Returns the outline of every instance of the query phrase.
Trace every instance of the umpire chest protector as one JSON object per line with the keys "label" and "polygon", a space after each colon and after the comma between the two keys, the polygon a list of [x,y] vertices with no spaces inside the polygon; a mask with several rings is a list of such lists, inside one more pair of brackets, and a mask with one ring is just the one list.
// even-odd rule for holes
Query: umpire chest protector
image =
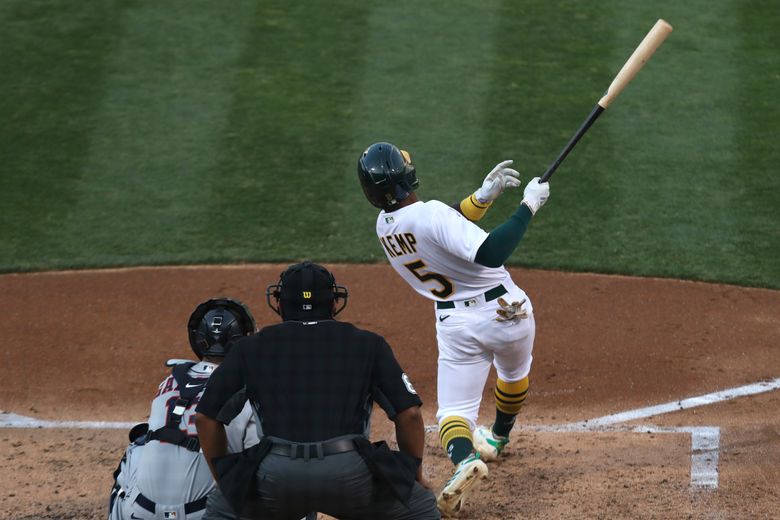
{"label": "umpire chest protector", "polygon": [[179,396],[174,404],[170,409],[164,426],[148,433],[147,440],[156,440],[166,442],[183,447],[191,451],[198,452],[200,448],[199,438],[187,435],[180,427],[181,421],[184,414],[204,388],[206,382],[205,378],[192,378],[188,373],[194,362],[186,362],[173,367],[172,374],[177,384]]}

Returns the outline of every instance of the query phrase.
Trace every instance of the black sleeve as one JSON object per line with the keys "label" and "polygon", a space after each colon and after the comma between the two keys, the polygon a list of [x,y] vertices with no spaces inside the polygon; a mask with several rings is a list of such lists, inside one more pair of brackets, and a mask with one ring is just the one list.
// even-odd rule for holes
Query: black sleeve
{"label": "black sleeve", "polygon": [[220,411],[231,398],[245,386],[243,370],[243,356],[240,340],[232,346],[224,360],[215,370],[210,377],[197,407],[196,411],[226,424],[231,421],[223,421],[225,417],[220,415]]}
{"label": "black sleeve", "polygon": [[237,416],[241,413],[247,400],[245,387],[231,397],[220,410],[216,418],[216,419],[224,424],[230,423]]}
{"label": "black sleeve", "polygon": [[374,383],[384,398],[377,399],[377,404],[383,407],[391,420],[396,414],[413,406],[421,406],[422,402],[414,389],[408,376],[403,372],[390,347],[383,338],[377,344],[377,352],[374,363]]}
{"label": "black sleeve", "polygon": [[385,412],[389,418],[395,417],[396,413],[394,408],[390,402],[384,394],[378,387],[374,387],[372,394],[374,403],[378,404]]}

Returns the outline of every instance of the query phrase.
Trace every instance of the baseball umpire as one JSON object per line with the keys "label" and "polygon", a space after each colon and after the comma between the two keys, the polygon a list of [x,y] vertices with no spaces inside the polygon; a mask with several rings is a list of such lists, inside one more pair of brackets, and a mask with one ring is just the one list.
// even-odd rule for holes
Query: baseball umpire
{"label": "baseball umpire", "polygon": [[[268,287],[267,302],[284,320],[235,343],[222,365],[215,371],[197,408],[196,425],[204,452],[220,488],[235,510],[251,518],[293,519],[315,510],[338,518],[407,519],[440,519],[435,500],[422,476],[424,428],[420,407],[422,402],[382,336],[333,319],[347,305],[347,289],[337,285],[332,274],[319,264],[305,262],[289,266],[281,275],[279,283]],[[265,434],[259,444],[239,454],[227,455],[223,417],[218,415],[225,402],[243,386]],[[399,451],[390,450],[385,442],[370,443],[368,433],[373,401],[381,405],[395,425]],[[210,512],[207,519],[224,518]]]}
{"label": "baseball umpire", "polygon": [[[114,475],[115,481],[109,503],[109,520],[174,518],[182,520],[201,519],[204,515],[208,496],[215,488],[215,483],[200,450],[200,444],[193,421],[196,406],[204,391],[206,383],[229,349],[231,342],[255,332],[255,321],[247,307],[237,300],[218,298],[209,300],[198,305],[190,317],[187,326],[191,348],[201,362],[171,359],[165,364],[172,368],[172,373],[162,381],[152,402],[148,423],[139,424],[130,431],[130,443]],[[230,451],[237,452],[260,442],[251,409],[245,399],[240,399],[233,418],[226,429],[226,439]]]}
{"label": "baseball umpire", "polygon": [[[527,394],[535,329],[532,305],[525,292],[516,285],[503,265],[520,242],[532,217],[549,197],[549,185],[534,178],[526,186],[521,204],[508,220],[488,234],[475,224],[504,189],[520,185],[518,172],[510,168],[512,160],[499,163],[485,178],[481,187],[458,204],[450,206],[435,200],[424,202],[418,200],[414,192],[418,185],[416,170],[408,153],[387,142],[380,142],[367,147],[358,160],[357,173],[366,198],[381,211],[376,222],[377,235],[391,265],[417,292],[435,302],[437,340],[439,353],[437,385],[439,434],[442,445],[455,465],[455,471],[438,496],[439,509],[448,517],[462,509],[464,497],[489,472],[483,460],[496,460],[509,441],[509,434]],[[492,363],[498,372],[495,391],[496,415],[491,428],[476,428],[482,393]]]}

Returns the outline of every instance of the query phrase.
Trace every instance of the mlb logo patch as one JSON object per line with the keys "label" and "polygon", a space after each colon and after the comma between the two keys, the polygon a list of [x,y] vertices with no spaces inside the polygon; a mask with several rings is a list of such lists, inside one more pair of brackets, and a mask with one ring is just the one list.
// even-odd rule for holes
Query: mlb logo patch
{"label": "mlb logo patch", "polygon": [[388,224],[394,223],[394,218],[391,216],[387,216],[389,217],[385,217],[385,222]]}
{"label": "mlb logo patch", "polygon": [[178,519],[176,511],[164,511],[164,519]]}

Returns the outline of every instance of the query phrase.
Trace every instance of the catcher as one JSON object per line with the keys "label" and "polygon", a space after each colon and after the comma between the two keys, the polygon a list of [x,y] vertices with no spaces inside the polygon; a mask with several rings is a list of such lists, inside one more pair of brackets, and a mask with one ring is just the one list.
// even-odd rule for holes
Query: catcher
{"label": "catcher", "polygon": [[[200,451],[200,444],[194,424],[195,408],[203,393],[208,379],[229,350],[231,342],[255,332],[255,321],[247,307],[238,301],[225,298],[217,298],[201,303],[192,313],[187,326],[191,348],[200,361],[170,360],[165,364],[172,369],[171,374],[161,382],[152,404],[148,423],[136,425],[130,432],[130,442],[114,475],[115,479],[109,502],[109,520],[200,519],[204,515],[209,493],[215,490],[215,484],[208,467]],[[251,409],[243,396],[239,394],[230,404],[241,411],[226,428],[227,442],[230,450],[235,453],[260,442]]]}

